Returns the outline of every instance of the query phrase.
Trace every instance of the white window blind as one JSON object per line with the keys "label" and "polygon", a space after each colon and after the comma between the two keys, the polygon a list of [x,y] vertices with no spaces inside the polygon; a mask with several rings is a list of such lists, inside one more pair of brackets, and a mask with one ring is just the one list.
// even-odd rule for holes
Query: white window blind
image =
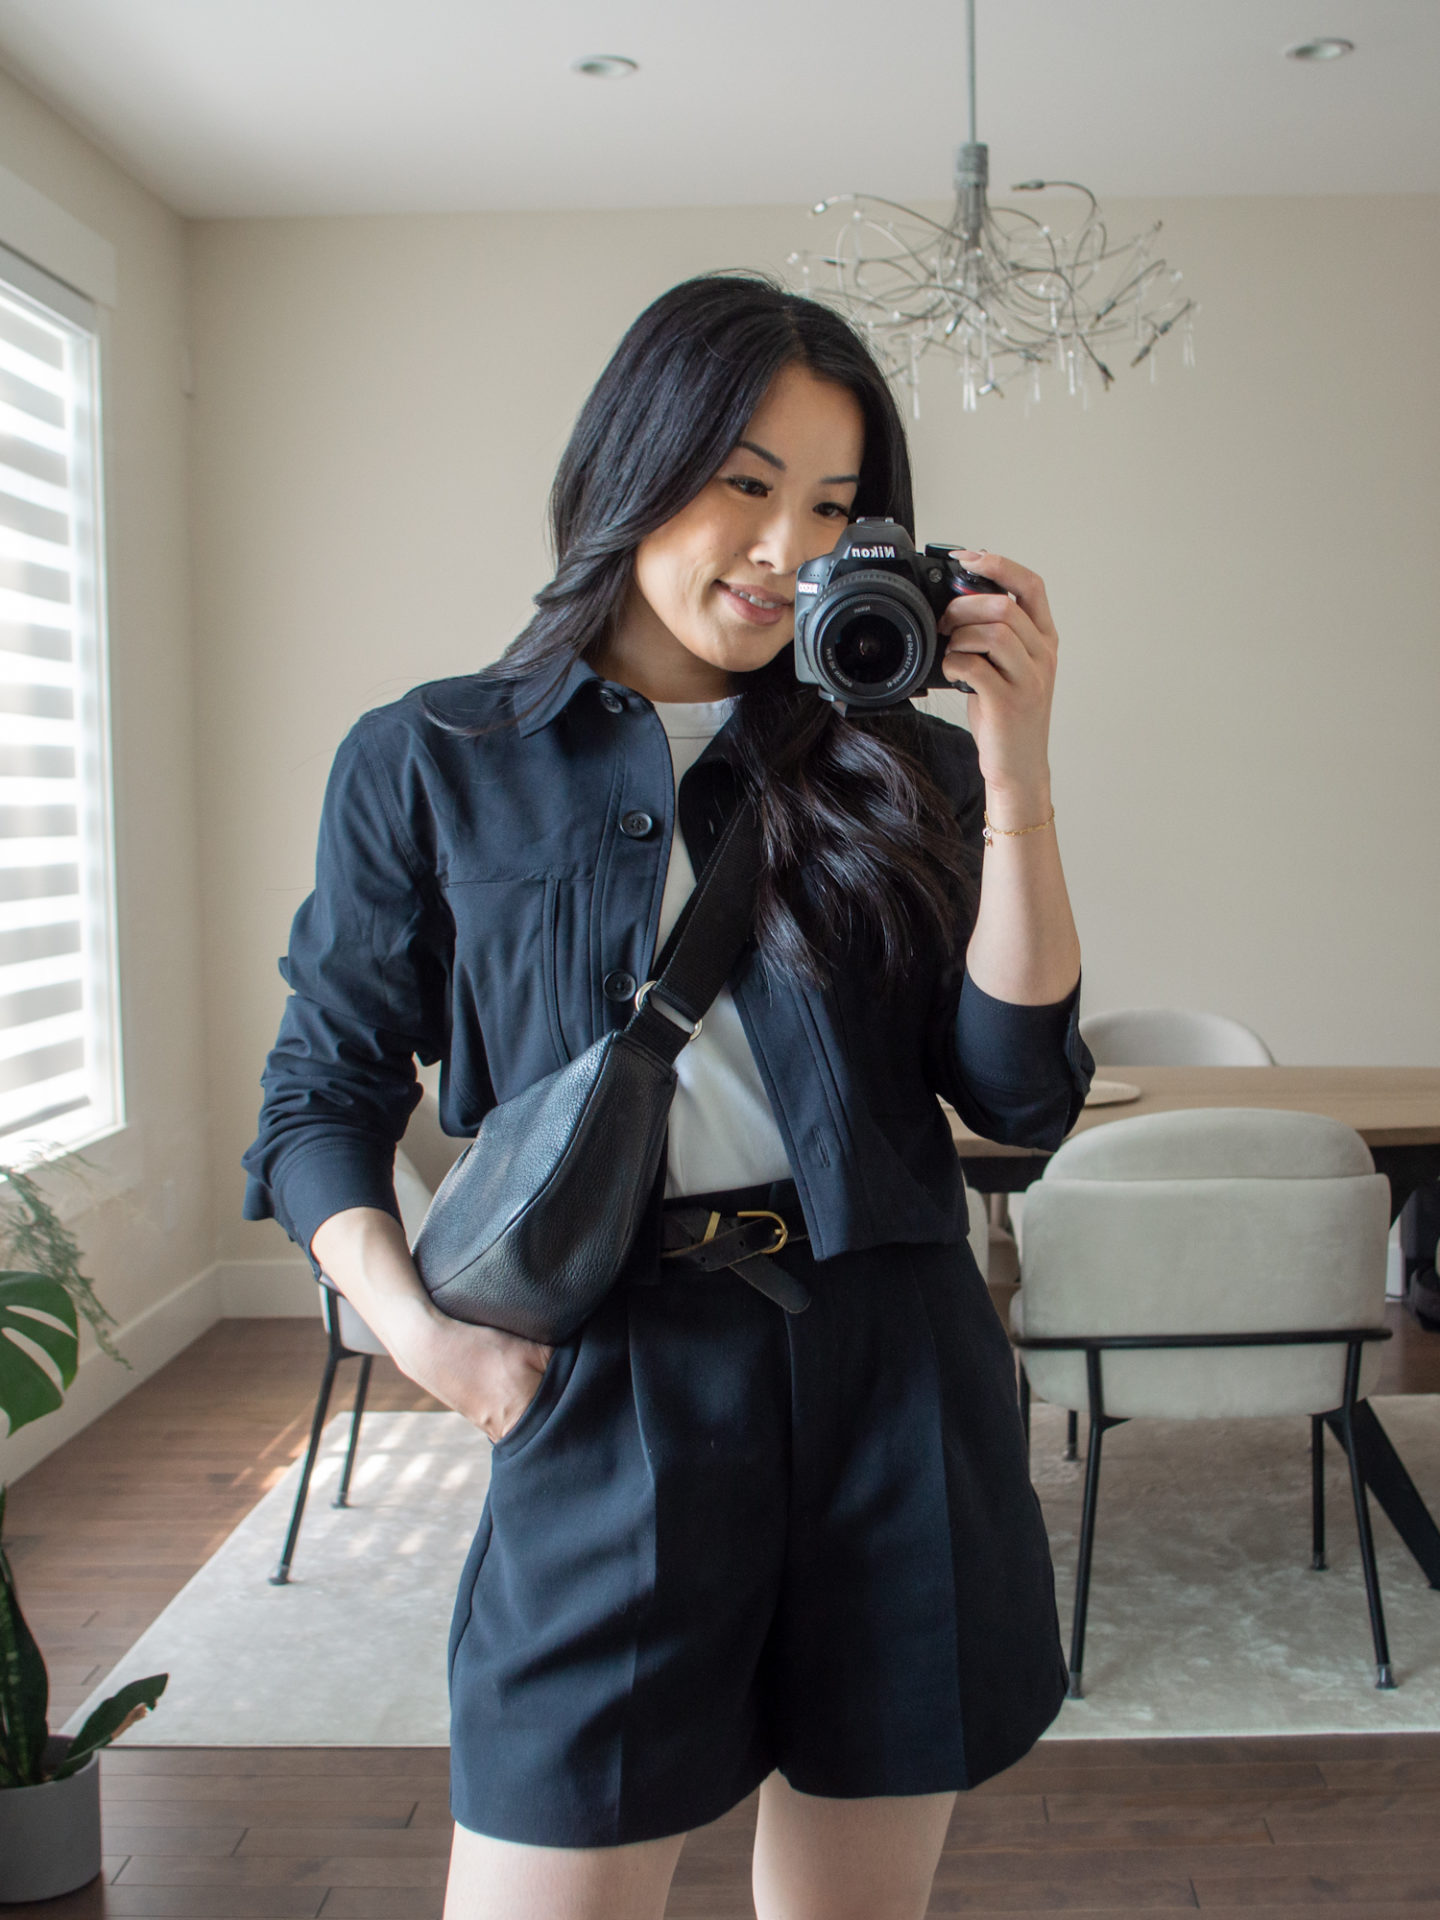
{"label": "white window blind", "polygon": [[122,1120],[104,632],[99,440],[98,347],[95,310],[82,297],[0,246],[0,1161],[76,1146],[116,1127]]}

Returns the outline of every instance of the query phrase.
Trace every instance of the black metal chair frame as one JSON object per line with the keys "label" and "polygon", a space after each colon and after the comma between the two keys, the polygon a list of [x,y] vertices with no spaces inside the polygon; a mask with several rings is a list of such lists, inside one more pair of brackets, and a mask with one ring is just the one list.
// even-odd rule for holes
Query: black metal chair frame
{"label": "black metal chair frame", "polygon": [[292,1515],[279,1564],[269,1579],[271,1585],[287,1584],[338,1367],[342,1359],[360,1359],[347,1452],[338,1491],[331,1505],[337,1508],[348,1507],[348,1495],[374,1356],[346,1347],[341,1335],[338,1295],[330,1288],[324,1287],[322,1308],[329,1344],[311,1425],[309,1442]]}
{"label": "black metal chair frame", "polygon": [[1376,1688],[1394,1689],[1365,1482],[1355,1433],[1356,1412],[1369,1406],[1357,1396],[1363,1345],[1392,1338],[1389,1327],[1362,1328],[1170,1335],[1022,1337],[1014,1342],[1020,1350],[1019,1387],[1022,1418],[1028,1446],[1030,1427],[1030,1383],[1024,1365],[1024,1351],[1077,1351],[1085,1353],[1090,1426],[1071,1642],[1069,1698],[1083,1698],[1081,1681],[1103,1434],[1128,1420],[1105,1413],[1101,1354],[1110,1351],[1150,1351],[1346,1344],[1345,1393],[1339,1408],[1312,1415],[1312,1569],[1326,1569],[1323,1440],[1325,1425],[1330,1424],[1344,1447],[1348,1461],[1377,1671]]}

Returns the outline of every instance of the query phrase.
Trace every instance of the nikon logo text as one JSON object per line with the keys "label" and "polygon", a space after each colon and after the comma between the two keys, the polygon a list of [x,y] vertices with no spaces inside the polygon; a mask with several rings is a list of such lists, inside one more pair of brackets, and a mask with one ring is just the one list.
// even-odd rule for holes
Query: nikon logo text
{"label": "nikon logo text", "polygon": [[898,557],[894,545],[876,545],[874,546],[857,546],[850,549],[851,558],[871,559],[890,558]]}

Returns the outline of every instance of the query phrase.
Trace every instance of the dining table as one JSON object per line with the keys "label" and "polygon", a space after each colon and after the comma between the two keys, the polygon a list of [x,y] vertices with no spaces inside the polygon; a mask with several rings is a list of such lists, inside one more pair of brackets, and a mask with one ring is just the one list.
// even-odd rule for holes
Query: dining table
{"label": "dining table", "polygon": [[[1165,1112],[1211,1108],[1277,1109],[1326,1115],[1354,1128],[1366,1141],[1376,1168],[1390,1183],[1392,1224],[1411,1195],[1423,1184],[1440,1179],[1440,1068],[1400,1066],[1269,1066],[1106,1066],[1097,1072],[1094,1094],[1107,1082],[1139,1090],[1134,1096],[1085,1106],[1070,1136],[1129,1118]],[[1356,1408],[1354,1430],[1361,1469],[1366,1483],[1434,1589],[1440,1589],[1440,1531],[1368,1401]],[[973,1134],[951,1109],[947,1115],[968,1186],[981,1193],[1020,1193],[1042,1175],[1051,1154],[989,1141]]]}
{"label": "dining table", "polygon": [[[1112,1104],[1086,1106],[1070,1136],[1115,1121],[1154,1113],[1201,1108],[1270,1108],[1326,1115],[1352,1127],[1366,1140],[1377,1168],[1390,1182],[1392,1223],[1416,1187],[1440,1177],[1440,1067],[1276,1066],[1118,1066],[1099,1069],[1096,1082],[1120,1082],[1139,1089],[1138,1098]],[[991,1142],[969,1131],[952,1111],[950,1124],[968,1184],[978,1193],[1020,1192],[1042,1173],[1050,1154]]]}

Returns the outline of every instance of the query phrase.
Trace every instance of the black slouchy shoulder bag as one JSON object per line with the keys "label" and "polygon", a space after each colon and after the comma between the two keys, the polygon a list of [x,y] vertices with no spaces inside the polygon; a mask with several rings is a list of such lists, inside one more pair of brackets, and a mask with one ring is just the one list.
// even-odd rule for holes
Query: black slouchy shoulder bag
{"label": "black slouchy shoulder bag", "polygon": [[573,1334],[615,1283],[631,1249],[656,1180],[677,1076],[674,1063],[727,978],[750,933],[759,860],[758,824],[751,806],[742,801],[726,826],[624,1028],[603,1037],[573,1061],[492,1110],[436,1192],[411,1251],[420,1277],[435,1306],[454,1319],[495,1327],[550,1346]]}

